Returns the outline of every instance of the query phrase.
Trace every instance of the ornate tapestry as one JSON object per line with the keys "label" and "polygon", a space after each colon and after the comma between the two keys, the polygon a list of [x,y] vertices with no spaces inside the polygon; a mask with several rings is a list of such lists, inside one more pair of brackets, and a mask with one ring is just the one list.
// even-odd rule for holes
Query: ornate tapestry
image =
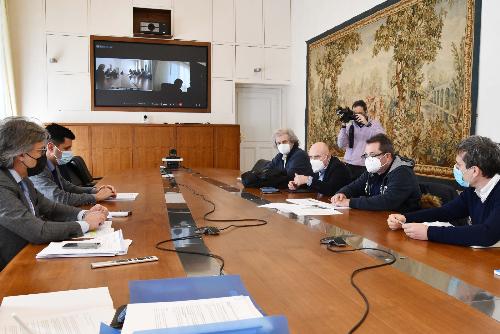
{"label": "ornate tapestry", "polygon": [[341,125],[336,112],[337,106],[350,107],[355,100],[363,100],[367,103],[369,117],[380,121],[399,154],[416,160],[416,173],[432,176],[450,177],[458,142],[474,132],[479,50],[479,33],[481,0],[402,0],[398,1],[388,1],[308,41],[307,66],[306,146],[318,141],[326,141],[340,156],[343,152],[336,146],[337,136]]}

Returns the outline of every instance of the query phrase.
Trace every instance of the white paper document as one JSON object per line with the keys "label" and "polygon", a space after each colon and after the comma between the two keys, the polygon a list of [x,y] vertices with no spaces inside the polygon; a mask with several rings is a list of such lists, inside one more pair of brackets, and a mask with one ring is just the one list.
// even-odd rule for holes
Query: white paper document
{"label": "white paper document", "polygon": [[105,200],[107,201],[134,201],[139,194],[140,193],[118,193],[117,192],[116,197],[112,197]]}
{"label": "white paper document", "polygon": [[84,234],[82,238],[94,238],[106,235],[114,232],[114,230],[112,227],[112,221],[105,221],[101,226],[100,224],[99,228],[93,231],[88,231],[88,232]]}
{"label": "white paper document", "polygon": [[85,289],[17,296],[5,297],[0,308],[0,334],[26,334],[10,314],[15,313],[28,327],[35,334],[65,334],[82,333],[95,334],[99,333],[99,327],[101,322],[109,323],[112,319],[114,314],[113,304],[108,289],[104,287],[100,288]]}
{"label": "white paper document", "polygon": [[343,214],[336,210],[333,205],[312,199],[308,198],[309,199],[287,199],[288,203],[271,203],[259,206],[260,207],[275,209],[287,213],[293,213],[299,216],[324,215],[328,215]]}
{"label": "white paper document", "polygon": [[234,296],[232,297],[227,297],[207,299],[185,301],[150,303],[129,304],[127,308],[127,314],[124,325],[122,330],[122,334],[131,334],[136,331],[141,330],[168,328],[183,326],[206,324],[263,317],[262,315],[256,308],[248,296]]}
{"label": "white paper document", "polygon": [[165,178],[174,178],[174,174],[163,174],[162,177]]}
{"label": "white paper document", "polygon": [[351,207],[340,206],[336,206],[330,203],[326,203],[312,198],[307,198],[303,199],[287,199],[287,203],[288,202],[300,205],[315,206],[328,209],[348,209]]}
{"label": "white paper document", "polygon": [[130,216],[131,212],[129,211],[118,211],[114,212],[109,212],[108,217],[106,218],[110,219],[114,217],[126,217]]}
{"label": "white paper document", "polygon": [[182,203],[186,203],[182,193],[172,192],[166,192],[165,195],[165,199],[166,203],[171,204]]}
{"label": "white paper document", "polygon": [[[112,233],[103,235],[95,238],[82,241],[74,241],[52,242],[35,256],[38,258],[76,257],[84,257],[107,256],[125,255],[128,251],[128,248],[132,241],[123,239],[123,235],[121,229]],[[93,243],[98,242],[101,244],[99,248],[93,249],[77,249],[63,248],[63,245],[70,242],[85,243]]]}
{"label": "white paper document", "polygon": [[453,225],[448,222],[442,222],[436,221],[434,222],[425,222],[421,223],[423,224],[429,227],[429,226],[440,227],[454,227]]}

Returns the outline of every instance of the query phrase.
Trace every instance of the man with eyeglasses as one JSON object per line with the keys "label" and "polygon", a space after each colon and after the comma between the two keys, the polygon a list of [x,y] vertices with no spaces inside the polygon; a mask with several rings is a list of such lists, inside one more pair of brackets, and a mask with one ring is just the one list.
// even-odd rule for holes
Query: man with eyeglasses
{"label": "man with eyeglasses", "polygon": [[366,141],[365,153],[362,156],[365,161],[366,171],[353,182],[339,190],[331,199],[332,204],[339,206],[343,206],[358,209],[378,211],[391,211],[406,212],[420,209],[420,202],[421,194],[414,170],[414,161],[396,155],[391,140],[384,134],[377,134]]}
{"label": "man with eyeglasses", "polygon": [[296,173],[294,179],[288,183],[289,189],[293,191],[304,185],[317,192],[323,195],[330,196],[334,194],[342,187],[348,184],[351,180],[351,175],[345,164],[336,157],[332,156],[329,148],[327,144],[322,142],[317,142],[312,145],[308,152],[312,169],[314,174],[312,176],[302,175]]}
{"label": "man with eyeglasses", "polygon": [[[456,162],[454,169],[454,175],[456,180],[464,189],[458,197],[440,207],[402,214],[390,214],[387,221],[389,228],[393,230],[402,229],[410,238],[466,246],[491,246],[500,240],[500,147],[489,138],[480,136],[472,136],[463,140],[457,147]],[[452,222],[458,219],[470,217],[471,225],[447,227],[428,226],[420,223],[437,221],[446,222]]]}
{"label": "man with eyeglasses", "polygon": [[101,205],[97,205],[88,210],[82,210],[74,207],[56,203],[46,198],[36,190],[28,177],[41,172],[45,167],[47,160],[45,148],[48,136],[44,128],[21,117],[12,117],[0,121],[0,272],[16,254],[29,243],[39,244],[70,239],[81,236],[88,231],[98,228],[105,220],[109,211]]}
{"label": "man with eyeglasses", "polygon": [[109,185],[103,185],[98,188],[92,187],[83,187],[77,186],[68,181],[62,176],[58,166],[69,163],[73,156],[71,149],[75,136],[71,130],[56,123],[52,123],[46,127],[50,137],[47,147],[47,163],[45,168],[38,174],[30,177],[36,189],[49,199],[56,202],[72,206],[93,205],[116,195],[115,187]]}

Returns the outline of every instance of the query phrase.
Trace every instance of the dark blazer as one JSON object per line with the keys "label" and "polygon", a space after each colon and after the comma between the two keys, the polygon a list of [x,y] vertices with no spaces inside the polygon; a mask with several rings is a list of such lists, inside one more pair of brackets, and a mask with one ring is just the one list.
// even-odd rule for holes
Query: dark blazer
{"label": "dark blazer", "polygon": [[345,186],[350,183],[351,179],[349,170],[344,163],[337,158],[332,156],[327,167],[322,181],[319,180],[319,173],[314,173],[312,182],[310,188],[314,190],[323,195],[331,196],[337,192],[341,188]]}
{"label": "dark blazer", "polygon": [[77,186],[66,180],[60,173],[58,166],[54,166],[60,183],[62,187],[62,189],[58,186],[54,177],[54,176],[47,165],[43,171],[39,174],[29,178],[33,183],[36,189],[44,195],[48,199],[55,202],[73,206],[92,205],[96,203],[96,197],[92,194],[96,193],[96,189],[91,187],[83,187]]}
{"label": "dark blazer", "polygon": [[11,259],[25,246],[29,243],[40,244],[82,236],[82,231],[80,226],[76,221],[80,209],[50,201],[34,188],[33,184],[28,178],[24,179],[29,191],[30,197],[35,210],[35,215],[32,214],[30,207],[22,190],[8,170],[2,168],[0,171],[0,271],[4,268]]}
{"label": "dark blazer", "polygon": [[283,176],[279,183],[279,188],[287,188],[288,182],[294,179],[295,174],[311,176],[313,173],[309,158],[306,152],[298,147],[298,145],[295,145],[288,154],[286,158],[286,165],[284,165],[283,155],[279,152],[266,166],[266,168],[271,168],[279,170],[282,172]]}
{"label": "dark blazer", "polygon": [[348,185],[340,189],[337,193],[344,193],[350,200],[349,207],[358,209],[378,211],[397,211],[403,213],[420,209],[420,203],[421,193],[416,176],[413,170],[414,161],[396,156],[388,172],[384,175],[380,175],[376,173],[369,173],[366,171],[357,179]]}

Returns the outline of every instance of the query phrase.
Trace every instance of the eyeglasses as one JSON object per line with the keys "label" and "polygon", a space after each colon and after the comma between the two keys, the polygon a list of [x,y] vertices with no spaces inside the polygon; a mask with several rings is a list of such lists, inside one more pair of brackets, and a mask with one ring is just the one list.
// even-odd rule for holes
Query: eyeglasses
{"label": "eyeglasses", "polygon": [[365,154],[361,155],[361,158],[365,159],[369,157],[377,157],[382,155],[386,153],[387,152],[380,152],[382,153],[375,154],[371,154],[363,153]]}
{"label": "eyeglasses", "polygon": [[45,147],[43,148],[37,149],[34,151],[39,151],[43,154],[45,154],[47,152],[47,148]]}
{"label": "eyeglasses", "polygon": [[319,160],[324,156],[322,155],[309,155],[309,158],[313,160]]}
{"label": "eyeglasses", "polygon": [[276,141],[276,145],[285,144],[289,144],[290,143],[289,140],[284,140],[280,142],[278,141]]}

